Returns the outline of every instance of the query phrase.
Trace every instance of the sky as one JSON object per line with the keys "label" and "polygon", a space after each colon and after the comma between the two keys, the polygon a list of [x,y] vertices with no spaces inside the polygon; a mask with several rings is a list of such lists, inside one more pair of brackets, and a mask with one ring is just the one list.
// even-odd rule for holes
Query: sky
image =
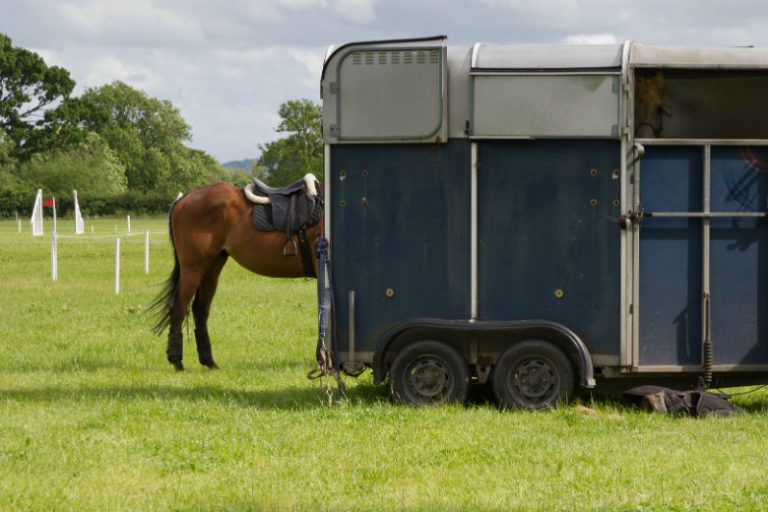
{"label": "sky", "polygon": [[691,46],[768,46],[768,3],[757,0],[395,0],[0,0],[0,31],[12,38],[13,44],[38,52],[48,64],[65,67],[77,83],[74,94],[119,80],[154,97],[171,101],[192,128],[191,147],[203,150],[222,162],[258,157],[260,145],[278,138],[279,105],[287,100],[305,98],[320,103],[319,80],[327,47],[357,41],[447,35],[449,45],[470,45],[475,42],[506,43],[609,43],[634,40],[648,44]]}

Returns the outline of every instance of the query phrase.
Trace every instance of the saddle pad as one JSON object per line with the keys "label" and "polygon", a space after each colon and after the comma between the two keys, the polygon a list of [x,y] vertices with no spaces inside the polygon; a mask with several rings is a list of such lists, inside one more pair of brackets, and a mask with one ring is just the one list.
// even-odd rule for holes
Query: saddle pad
{"label": "saddle pad", "polygon": [[[272,209],[272,204],[253,204],[252,220],[255,228],[260,231],[268,232],[277,230],[273,222]],[[304,227],[311,227],[317,224],[320,220],[323,214],[323,205],[321,201],[316,201],[313,209]]]}
{"label": "saddle pad", "polygon": [[253,207],[252,220],[254,225],[257,230],[267,232],[276,230],[272,221],[272,207],[268,204],[254,204]]}

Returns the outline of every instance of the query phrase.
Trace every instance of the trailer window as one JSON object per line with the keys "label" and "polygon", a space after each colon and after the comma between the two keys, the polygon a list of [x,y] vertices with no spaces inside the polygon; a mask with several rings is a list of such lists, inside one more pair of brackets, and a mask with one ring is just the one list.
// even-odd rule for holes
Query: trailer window
{"label": "trailer window", "polygon": [[760,71],[694,70],[640,69],[635,72],[635,93],[634,114],[635,136],[642,138],[667,138],[760,139],[768,138],[768,102],[765,95],[768,90],[768,72]]}

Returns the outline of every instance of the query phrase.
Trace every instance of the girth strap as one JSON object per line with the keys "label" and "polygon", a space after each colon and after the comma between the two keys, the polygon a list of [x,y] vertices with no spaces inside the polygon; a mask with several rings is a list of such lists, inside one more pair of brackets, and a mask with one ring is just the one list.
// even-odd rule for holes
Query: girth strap
{"label": "girth strap", "polygon": [[304,272],[305,277],[311,278],[315,278],[317,277],[313,263],[313,261],[310,243],[307,236],[306,230],[302,227],[298,231],[299,244]]}

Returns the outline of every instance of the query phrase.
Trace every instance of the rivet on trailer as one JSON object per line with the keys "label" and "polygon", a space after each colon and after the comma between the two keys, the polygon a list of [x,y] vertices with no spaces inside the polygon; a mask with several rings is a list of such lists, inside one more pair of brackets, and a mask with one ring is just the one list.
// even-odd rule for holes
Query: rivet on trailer
{"label": "rivet on trailer", "polygon": [[334,299],[334,361],[350,375],[371,366],[376,384],[388,380],[393,399],[416,405],[464,401],[470,382],[490,382],[503,406],[536,409],[551,407],[587,389],[610,394],[645,382],[683,388],[768,383],[768,227],[765,221],[768,191],[768,50],[752,48],[679,48],[647,46],[631,42],[613,45],[493,45],[452,48],[444,36],[420,39],[362,42],[331,48],[326,56],[321,83],[324,111],[326,230],[329,235]]}

